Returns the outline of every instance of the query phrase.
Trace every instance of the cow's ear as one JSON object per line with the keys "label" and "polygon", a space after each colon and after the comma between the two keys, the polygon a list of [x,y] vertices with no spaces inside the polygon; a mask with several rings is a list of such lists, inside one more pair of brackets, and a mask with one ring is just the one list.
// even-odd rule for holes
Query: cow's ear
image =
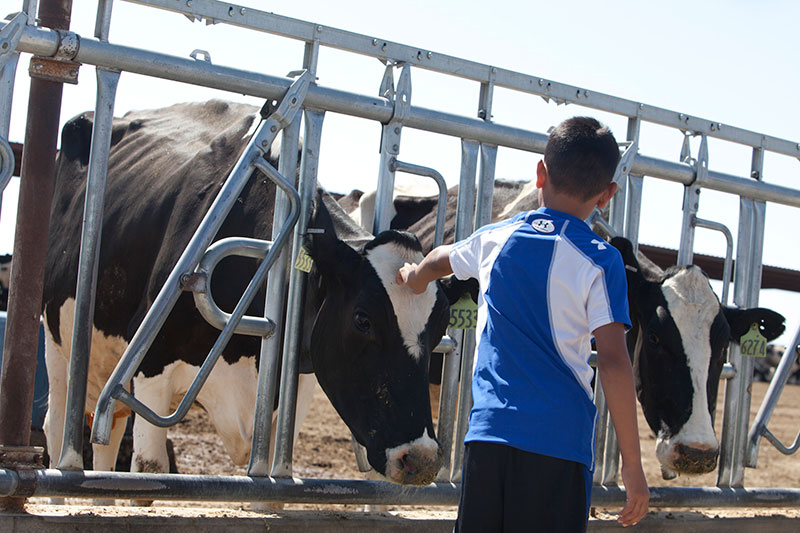
{"label": "cow's ear", "polygon": [[763,308],[756,308],[742,309],[723,306],[723,312],[727,320],[730,327],[731,335],[733,341],[738,343],[740,338],[748,331],[753,323],[757,323],[761,334],[765,337],[767,341],[771,341],[781,335],[785,329],[785,319],[783,315],[769,309]]}
{"label": "cow's ear", "polygon": [[629,291],[641,285],[645,280],[641,267],[638,261],[632,244],[628,239],[621,237],[615,237],[611,239],[610,244],[616,248],[621,254],[625,268]]}
{"label": "cow's ear", "polygon": [[479,286],[477,280],[473,278],[465,280],[459,280],[453,275],[439,280],[439,283],[445,293],[449,303],[451,305],[458,301],[464,294],[468,294],[473,301],[477,303]]}
{"label": "cow's ear", "polygon": [[309,254],[323,280],[328,283],[345,284],[347,280],[353,278],[359,270],[362,258],[360,254],[344,242],[333,236],[322,234],[312,234]]}

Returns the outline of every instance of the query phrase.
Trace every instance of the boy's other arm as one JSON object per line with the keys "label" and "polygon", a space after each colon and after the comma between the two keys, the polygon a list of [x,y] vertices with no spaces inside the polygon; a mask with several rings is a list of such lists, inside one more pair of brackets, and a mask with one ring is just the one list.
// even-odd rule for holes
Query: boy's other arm
{"label": "boy's other arm", "polygon": [[639,522],[647,513],[649,502],[649,492],[644,474],[642,470],[632,367],[628,355],[623,324],[615,322],[600,327],[593,331],[596,340],[598,374],[604,391],[608,408],[617,434],[619,446],[622,457],[622,476],[626,491],[627,501],[617,520],[624,526],[633,525]]}
{"label": "boy's other arm", "polygon": [[430,282],[453,273],[449,258],[449,255],[452,245],[441,245],[430,252],[418,265],[413,263],[406,263],[398,270],[397,277],[397,283],[408,286],[414,293],[419,294],[425,291]]}

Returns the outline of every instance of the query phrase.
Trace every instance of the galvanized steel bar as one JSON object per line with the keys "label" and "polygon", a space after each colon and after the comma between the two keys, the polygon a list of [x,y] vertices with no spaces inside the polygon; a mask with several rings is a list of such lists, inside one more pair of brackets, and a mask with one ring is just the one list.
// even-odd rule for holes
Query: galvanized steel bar
{"label": "galvanized steel bar", "polygon": [[800,157],[800,146],[796,143],[669,110],[546,79],[454,57],[421,48],[408,46],[371,36],[362,35],[253,9],[211,0],[195,0],[191,3],[171,0],[125,0],[187,14],[197,19],[230,24],[306,41],[317,40],[323,45],[398,63],[407,62],[417,67],[544,97],[560,104],[569,103],[622,115],[683,130],[687,130],[754,147],[760,147],[794,157]]}
{"label": "galvanized steel bar", "polygon": [[494,185],[498,146],[486,144],[481,144],[480,149],[480,167],[477,185],[476,197],[475,218],[474,228],[477,229],[491,222],[492,216]]}
{"label": "galvanized steel bar", "polygon": [[[184,250],[126,350],[106,384],[98,399],[92,433],[92,443],[107,444],[110,435],[114,405],[117,399],[123,399],[129,406],[141,410],[139,414],[156,424],[177,421],[176,416],[189,407],[184,403],[172,416],[165,419],[156,415],[125,391],[122,385],[130,381],[181,293],[181,279],[184,274],[193,271],[221,226],[230,210],[236,203],[239,195],[249,180],[253,166],[258,166],[263,154],[261,148],[270,146],[280,128],[289,124],[299,109],[311,79],[306,72],[292,86],[275,112],[262,124],[253,136],[243,154],[222,186],[217,196]],[[242,306],[238,304],[231,320],[236,320],[237,311]],[[228,334],[223,330],[218,340]],[[282,177],[278,175],[269,177],[274,180]],[[205,372],[211,372],[207,366]],[[198,376],[205,371],[202,368]]]}
{"label": "galvanized steel bar", "polygon": [[296,222],[299,214],[299,198],[291,183],[286,180],[274,169],[259,156],[251,161],[251,165],[262,172],[288,195],[292,203],[292,211],[282,227],[279,235],[271,247],[265,258],[259,265],[232,313],[228,322],[222,330],[174,413],[166,417],[161,417],[134,397],[131,393],[109,379],[110,385],[106,385],[103,392],[109,389],[116,392],[116,397],[153,425],[164,427],[172,426],[185,417],[225,347],[233,335],[238,324],[265,280],[268,272],[277,257],[278,253],[287,242],[289,234]]}
{"label": "galvanized steel bar", "polygon": [[[467,430],[469,413],[472,406],[471,384],[475,344],[475,330],[459,330],[450,334],[460,346],[461,356],[456,432],[454,441],[455,445],[454,455],[450,478],[453,482],[460,480],[464,449],[464,439]],[[474,231],[475,193],[475,186],[479,148],[479,144],[475,141],[462,139],[462,152],[454,241],[458,242],[469,236]]]}
{"label": "galvanized steel bar", "polygon": [[[81,38],[81,45],[75,60],[83,63],[115,68],[125,71],[265,98],[279,98],[290,84],[289,80],[253,72],[240,70],[133,48],[105,43],[87,38]],[[415,107],[411,107],[404,121],[406,127],[448,135],[475,139],[483,143],[493,144],[542,154],[547,140],[547,135],[466,117]],[[312,87],[305,101],[308,106],[386,123],[392,118],[393,107],[386,99],[355,94],[328,88]],[[776,185],[756,182],[750,179],[710,170],[708,176],[701,185],[706,188],[800,208],[800,191]],[[693,182],[696,174],[690,165],[637,155],[630,171],[636,175],[644,175],[684,184]],[[55,53],[58,43],[58,35],[45,29],[27,27],[20,41],[20,51],[48,55]]]}
{"label": "galvanized steel bar", "polygon": [[94,314],[105,196],[115,99],[120,72],[96,68],[97,94],[90,149],[80,246],[75,301],[75,312],[73,320],[63,438],[58,469],[84,469],[82,451],[86,393]]}
{"label": "galvanized steel bar", "polygon": [[[767,392],[748,432],[746,466],[753,468],[757,467],[758,456],[761,436],[767,434],[767,425],[790,375],[795,361],[800,353],[800,327],[791,344],[787,347],[771,380]],[[781,449],[780,443],[770,440],[783,454],[790,450],[783,446],[784,450]],[[800,432],[792,447],[796,447],[800,438]]]}
{"label": "galvanized steel bar", "polygon": [[[288,312],[284,342],[276,435],[275,454],[272,475],[278,477],[292,477],[292,453],[298,382],[298,363],[301,344],[303,307],[308,276],[296,269],[291,270],[289,285]],[[295,229],[293,244],[294,257],[296,257],[308,232],[308,226],[311,215],[316,187],[324,112],[316,109],[304,109],[305,126],[298,188],[301,198],[301,214],[300,221]]]}
{"label": "galvanized steel bar", "polygon": [[435,181],[438,189],[438,196],[436,216],[436,223],[433,242],[434,248],[442,244],[443,240],[447,201],[447,188],[446,183],[442,175],[434,169],[422,166],[399,161],[395,158],[390,161],[390,170],[393,172],[403,172],[431,178]]}
{"label": "galvanized steel bar", "polygon": [[[292,249],[287,246],[280,254],[268,276],[264,313],[264,317],[276,317],[276,334],[267,338],[262,338],[259,357],[258,390],[254,416],[253,437],[248,469],[248,476],[268,476],[270,472],[270,443],[272,436],[273,405],[277,387],[285,328],[287,290]],[[301,117],[299,113],[282,132],[279,172],[296,185],[299,140]],[[276,198],[273,219],[273,239],[277,237],[279,224],[289,216],[291,206],[288,197],[276,188]]]}
{"label": "galvanized steel bar", "polygon": [[721,298],[722,305],[727,305],[728,299],[729,289],[732,278],[733,256],[733,238],[731,232],[725,225],[715,222],[702,219],[695,216],[693,223],[694,226],[713,230],[722,233],[726,240],[726,250],[723,269],[723,284]]}
{"label": "galvanized steel bar", "polygon": [[[211,292],[211,282],[215,268],[221,260],[232,255],[262,260],[267,256],[273,242],[258,239],[239,237],[229,237],[215,242],[208,249],[199,263],[193,275],[184,277],[188,280],[192,280],[188,288],[184,282],[184,289],[189,288],[193,294],[195,305],[200,313],[208,323],[218,329],[222,331],[231,319],[231,314],[224,312],[216,303]],[[272,320],[262,317],[243,316],[235,328],[234,333],[239,334],[271,338],[275,330],[276,326]],[[278,234],[283,222],[288,218],[288,212],[283,219],[276,222],[274,233]],[[199,283],[193,280],[199,276]]]}
{"label": "galvanized steel bar", "polygon": [[107,42],[109,37],[111,19],[113,3],[113,0],[98,0],[98,4],[94,36],[101,41]]}

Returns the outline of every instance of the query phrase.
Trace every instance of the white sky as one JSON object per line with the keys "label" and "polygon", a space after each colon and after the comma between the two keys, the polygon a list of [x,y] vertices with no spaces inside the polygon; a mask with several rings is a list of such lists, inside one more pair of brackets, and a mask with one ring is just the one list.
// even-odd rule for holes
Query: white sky
{"label": "white sky", "polygon": [[[800,83],[798,64],[800,4],[791,0],[619,1],[574,0],[570,2],[443,0],[436,2],[417,0],[386,4],[357,0],[337,2],[315,0],[277,3],[251,0],[239,4],[509,69],[799,142],[800,107],[794,94]],[[185,57],[194,49],[208,50],[214,63],[282,76],[302,65],[302,43],[223,25],[207,26],[175,14],[116,0],[109,41]],[[325,119],[319,179],[330,191],[374,188],[378,168],[380,127],[374,122],[330,114]],[[539,97],[495,90],[494,122],[541,132],[571,115],[592,114],[611,126],[619,141],[625,138],[626,119],[574,106],[547,104]],[[257,99],[122,73],[114,113],[215,97],[261,104]],[[646,179],[640,242],[677,248],[680,234],[682,185]],[[412,105],[472,116],[477,112],[478,84],[414,69]],[[323,48],[318,69],[319,85],[376,96],[384,67],[376,60]],[[404,129],[400,159],[438,169],[451,186],[458,181],[461,148],[457,139]],[[797,209],[770,204],[767,211],[764,263],[800,270],[800,253],[794,227],[800,220]],[[644,124],[640,141],[642,153],[677,162],[683,134],[666,128]],[[730,143],[710,142],[710,169],[747,177],[750,169],[750,150]],[[83,66],[79,86],[65,86],[61,121],[94,107],[95,87],[94,68]],[[736,236],[738,197],[706,191],[701,195],[699,216],[726,224]],[[788,332],[778,341],[789,344],[800,323],[800,294],[764,289],[759,302],[786,315]],[[496,177],[530,180],[540,155],[500,149]],[[10,139],[22,143],[28,92],[28,55],[23,55],[18,66]],[[798,160],[769,154],[765,163],[765,181],[800,189]],[[15,178],[5,192],[0,221],[0,253],[11,252],[18,182]],[[74,0],[72,30],[89,38],[93,36],[96,1]],[[698,229],[695,252],[724,256],[724,239],[716,233]],[[11,0],[0,13],[21,8],[22,0]]]}

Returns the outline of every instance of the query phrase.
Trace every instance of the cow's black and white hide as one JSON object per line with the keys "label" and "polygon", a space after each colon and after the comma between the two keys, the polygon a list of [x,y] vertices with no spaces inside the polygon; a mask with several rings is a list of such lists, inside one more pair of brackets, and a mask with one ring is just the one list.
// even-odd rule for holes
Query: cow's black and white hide
{"label": "cow's black and white hide", "polygon": [[[367,450],[369,462],[377,472],[398,483],[428,484],[441,466],[441,452],[434,433],[427,393],[427,359],[446,329],[448,300],[442,284],[433,285],[422,295],[413,295],[394,284],[394,274],[402,263],[423,257],[416,239],[394,231],[374,237],[360,230],[338,207],[332,197],[319,190],[309,226],[323,231],[312,235],[309,243],[315,267],[310,276],[304,317],[297,418],[304,416],[314,387],[313,370],[340,415]],[[202,104],[182,104],[163,109],[132,112],[114,121],[99,268],[86,409],[92,413],[104,384],[245,145],[257,116],[256,107],[211,100]],[[50,403],[45,426],[51,458],[60,457],[84,193],[93,117],[89,112],[73,119],[64,126],[55,187],[43,301]],[[219,333],[202,319],[189,293],[182,294],[132,381],[135,396],[161,415],[168,415],[173,396],[184,394]],[[197,398],[210,417],[234,463],[243,465],[248,457],[252,435],[260,338],[234,335]],[[258,173],[252,177],[216,237],[244,236],[270,240],[276,187]],[[135,418],[132,470],[146,472],[167,472],[166,430]],[[255,260],[228,257],[219,264],[212,280],[212,295],[223,310],[231,312],[256,268]],[[109,446],[95,446],[94,469],[111,470],[129,412],[119,403]],[[263,294],[247,312],[259,316],[264,309]]]}
{"label": "cow's black and white hide", "polygon": [[626,267],[632,328],[627,338],[629,351],[633,359],[636,391],[649,427],[657,437],[656,452],[666,480],[678,474],[698,474],[710,472],[716,467],[719,448],[713,425],[720,376],[729,342],[737,342],[756,322],[763,336],[772,341],[784,331],[784,316],[765,308],[739,309],[721,305],[711,288],[705,273],[697,266],[671,267],[665,271],[637,259],[630,241],[616,237],[610,243],[620,250]]}
{"label": "cow's black and white hide", "polygon": [[8,307],[8,301],[10,282],[10,277],[12,262],[12,258],[11,254],[5,254],[0,257],[0,310],[7,311]]}
{"label": "cow's black and white hide", "polygon": [[[785,346],[773,344],[768,344],[766,348],[766,354],[764,358],[754,358],[754,380],[769,382],[773,379],[776,370],[787,348]],[[787,380],[787,384],[800,384],[800,356],[796,356],[791,368],[789,376]]]}
{"label": "cow's black and white hide", "polygon": [[[710,287],[706,276],[699,267],[674,267],[665,273],[641,253],[634,257],[630,242],[624,239],[616,239],[611,242],[621,250],[628,269],[629,287],[629,303],[634,326],[627,338],[636,376],[637,392],[645,416],[658,441],[656,452],[665,477],[673,477],[677,473],[691,474],[708,472],[715,468],[719,449],[713,426],[714,409],[724,357],[723,352],[729,341],[737,341],[756,321],[769,341],[782,333],[784,318],[779,314],[764,308],[740,309],[722,307]],[[435,226],[435,199],[428,197],[407,197],[400,195],[394,199],[393,227],[417,234],[425,251],[432,249]],[[519,212],[538,208],[540,199],[534,183],[496,180],[491,222],[507,218]],[[449,189],[444,243],[453,242],[458,187]],[[441,371],[440,354],[434,354],[430,371],[433,383],[437,383]],[[401,222],[417,217],[421,208],[429,210],[405,229]]]}

